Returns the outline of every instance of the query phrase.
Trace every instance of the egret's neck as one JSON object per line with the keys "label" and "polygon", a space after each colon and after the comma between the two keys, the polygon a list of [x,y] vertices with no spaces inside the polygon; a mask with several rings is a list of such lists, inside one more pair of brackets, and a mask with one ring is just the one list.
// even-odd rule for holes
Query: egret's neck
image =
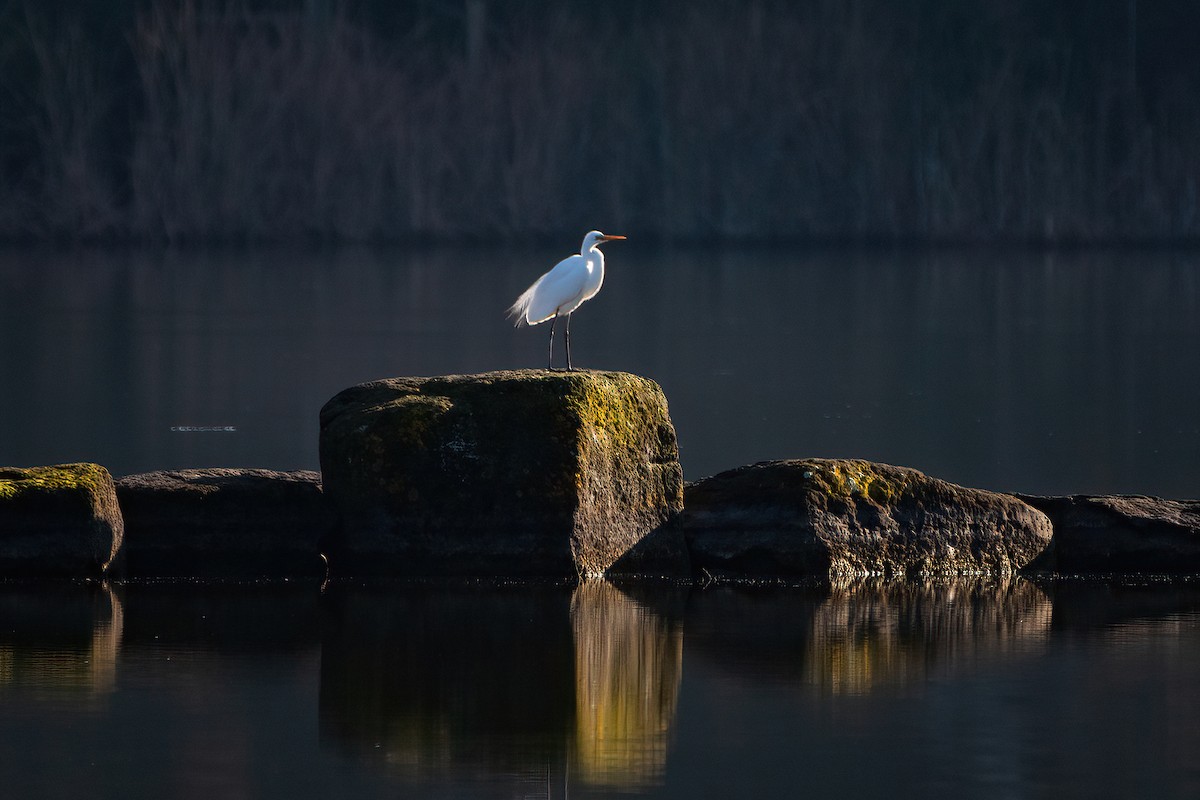
{"label": "egret's neck", "polygon": [[594,246],[581,251],[586,267],[586,276],[582,292],[584,299],[590,298],[598,292],[604,280],[604,256],[599,249]]}
{"label": "egret's neck", "polygon": [[592,245],[592,247],[581,250],[581,254],[588,262],[591,271],[596,272],[603,273],[604,265],[604,256],[598,247]]}

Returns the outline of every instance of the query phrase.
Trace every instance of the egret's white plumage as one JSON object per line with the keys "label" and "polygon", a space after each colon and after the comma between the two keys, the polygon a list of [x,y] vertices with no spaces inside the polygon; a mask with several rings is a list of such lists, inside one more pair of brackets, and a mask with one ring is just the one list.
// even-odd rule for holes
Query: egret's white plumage
{"label": "egret's white plumage", "polygon": [[552,358],[554,325],[558,316],[567,315],[566,336],[567,369],[571,370],[569,325],[571,313],[600,290],[604,277],[604,258],[598,246],[606,241],[626,239],[624,236],[603,234],[599,231],[591,231],[585,236],[579,253],[565,258],[531,285],[509,309],[509,315],[516,318],[516,324],[536,325],[547,320],[552,320],[550,335],[550,359],[548,368],[552,368]]}

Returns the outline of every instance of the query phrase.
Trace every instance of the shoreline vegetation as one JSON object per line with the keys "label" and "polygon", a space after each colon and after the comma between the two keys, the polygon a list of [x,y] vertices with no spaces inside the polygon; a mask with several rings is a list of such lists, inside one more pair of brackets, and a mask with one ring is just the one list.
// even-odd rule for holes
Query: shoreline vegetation
{"label": "shoreline vegetation", "polygon": [[978,7],[931,0],[772,2],[553,3],[537,0],[388,4],[366,0],[310,0],[299,10],[273,2],[142,4],[130,0],[109,5],[10,3],[0,6],[0,239],[168,243],[312,241],[384,242],[538,238],[597,226],[639,231],[648,240],[1103,243],[1168,243],[1200,240],[1200,76],[1191,39],[1200,11],[1180,2],[990,2]]}

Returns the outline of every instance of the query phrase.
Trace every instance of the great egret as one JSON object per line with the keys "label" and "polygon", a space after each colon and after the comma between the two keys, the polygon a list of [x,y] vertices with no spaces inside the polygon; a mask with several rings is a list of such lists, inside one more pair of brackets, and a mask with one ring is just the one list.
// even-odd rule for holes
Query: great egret
{"label": "great egret", "polygon": [[522,324],[535,325],[548,320],[552,321],[550,332],[548,369],[552,369],[554,329],[558,315],[566,315],[565,343],[567,370],[572,370],[569,328],[571,313],[600,290],[604,276],[604,258],[598,246],[606,241],[625,240],[625,236],[609,235],[593,230],[586,234],[579,253],[565,258],[531,285],[508,310],[509,315],[516,318],[516,326]]}

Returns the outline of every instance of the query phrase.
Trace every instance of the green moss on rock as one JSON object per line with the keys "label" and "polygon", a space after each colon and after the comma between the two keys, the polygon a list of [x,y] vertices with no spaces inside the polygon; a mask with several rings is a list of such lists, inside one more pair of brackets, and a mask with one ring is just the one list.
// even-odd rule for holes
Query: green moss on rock
{"label": "green moss on rock", "polygon": [[101,574],[110,567],[120,550],[124,527],[111,476],[105,468],[95,464],[81,463],[27,468],[0,467],[0,576],[62,576],[81,577]]}
{"label": "green moss on rock", "polygon": [[31,493],[43,493],[67,490],[84,489],[92,495],[97,495],[112,482],[111,476],[104,467],[89,463],[79,463],[25,468],[0,467],[0,499],[15,499]]}

